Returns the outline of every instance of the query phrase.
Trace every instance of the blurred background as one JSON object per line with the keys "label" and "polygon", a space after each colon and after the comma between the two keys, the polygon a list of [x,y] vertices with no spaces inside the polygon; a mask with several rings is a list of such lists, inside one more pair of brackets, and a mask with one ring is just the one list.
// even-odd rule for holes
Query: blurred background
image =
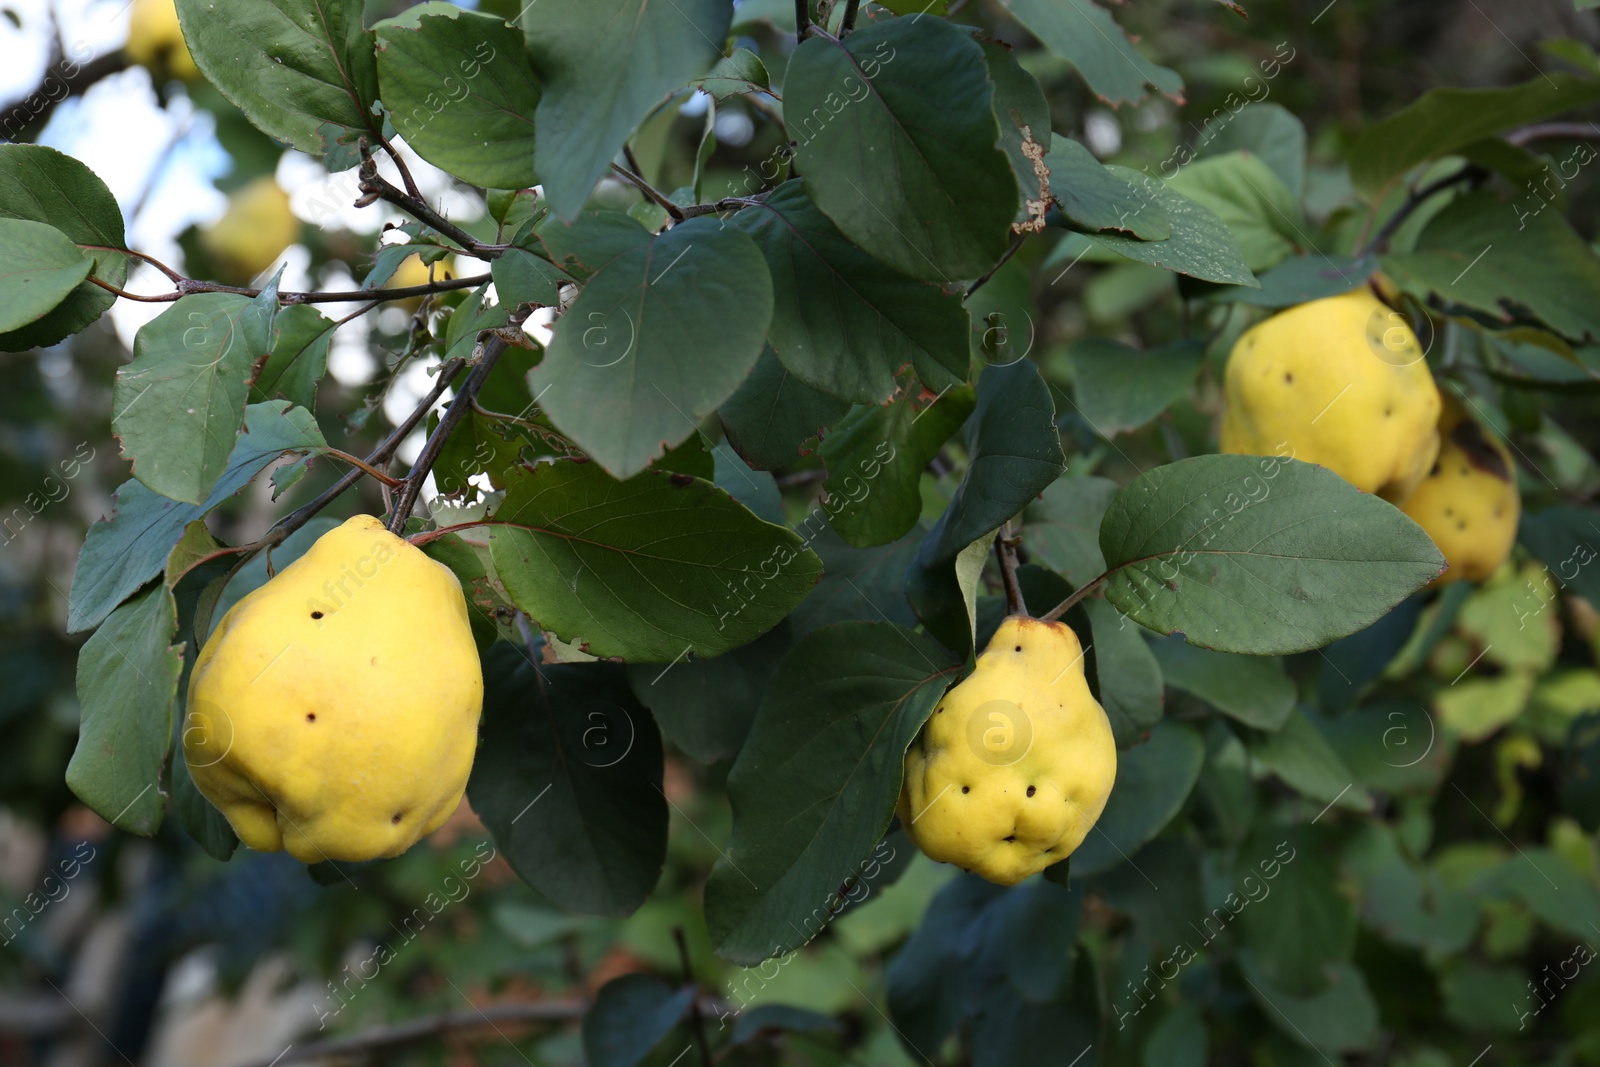
{"label": "blurred background", "polygon": [[[751,972],[717,961],[708,948],[698,894],[729,828],[723,765],[706,768],[668,754],[665,788],[674,807],[670,855],[655,897],[628,920],[574,918],[545,904],[497,858],[469,808],[409,855],[321,885],[287,855],[240,852],[230,864],[213,862],[170,821],[154,841],[120,835],[75,801],[62,780],[78,729],[73,670],[83,635],[66,635],[67,592],[87,525],[112,510],[111,491],[129,476],[109,429],[113,371],[130,359],[137,329],[168,305],[122,300],[93,327],[48,350],[0,354],[0,1064],[218,1066],[289,1062],[324,1040],[344,1038],[341,1062],[579,1064],[582,1008],[608,978],[642,969],[680,980],[685,966],[719,999],[742,1009],[775,1002],[818,1014],[778,1044],[752,1039],[729,1062],[911,1064],[880,1010],[883,968],[952,871],[900,851],[901,875],[796,956]],[[86,162],[122,203],[130,244],[188,275],[242,284],[284,263],[283,289],[354,289],[369,268],[386,226],[406,221],[386,203],[355,209],[355,179],[259,134],[198,74],[171,35],[171,5],[160,0],[0,0],[0,131],[9,139],[51,145]],[[1336,242],[1363,224],[1339,156],[1353,131],[1439,85],[1496,86],[1534,78],[1550,60],[1540,44],[1565,37],[1600,46],[1600,20],[1565,0],[1245,0],[1248,22],[1211,0],[1141,0],[1116,10],[1148,55],[1184,75],[1187,103],[1156,97],[1114,112],[1093,99],[1073,72],[1010,27],[1022,61],[1049,92],[1056,130],[1082,140],[1101,158],[1156,172],[1231,99],[1287,109],[1308,132],[1306,200],[1312,221]],[[1083,265],[1033,282],[1044,247],[1029,250],[983,291],[974,342],[992,348],[1025,331],[1046,374],[1066,386],[1071,342],[1091,334],[1153,345],[1183,334],[1185,317],[1171,273],[1127,262]],[[406,358],[427,311],[393,304],[338,331],[317,408],[329,443],[362,454],[429,389],[432,360]],[[708,122],[715,138],[705,198],[746,191],[746,176],[783,142],[769,102],[686,93],[659,109],[632,141],[642,166],[666,190],[687,184]],[[250,539],[339,474],[321,462],[280,500],[264,477],[213,514],[213,531],[230,544]],[[1213,450],[1205,405],[1177,409],[1155,429],[1120,439],[1104,470],[1168,458],[1172,449]],[[772,25],[793,19],[788,1],[745,0],[734,23],[741,44],[758,52],[778,83],[793,38]],[[482,196],[412,156],[409,167],[428,199],[473,233],[493,234]],[[1566,212],[1584,234],[1594,232],[1593,177],[1584,173],[1567,192]],[[381,509],[366,481],[329,514]],[[626,209],[639,201],[631,188],[607,179],[596,199]],[[815,487],[807,462],[782,474],[796,500]],[[162,292],[166,280],[146,266],[130,276],[130,292]],[[368,24],[410,6],[397,0],[369,0]],[[511,17],[519,4],[485,2],[473,6]],[[466,276],[485,265],[458,261],[445,269]],[[333,319],[359,310],[353,303],[322,308]],[[421,446],[421,430],[399,452],[408,461]],[[1067,420],[1085,452],[1098,446]],[[930,515],[944,506],[930,483]]]}

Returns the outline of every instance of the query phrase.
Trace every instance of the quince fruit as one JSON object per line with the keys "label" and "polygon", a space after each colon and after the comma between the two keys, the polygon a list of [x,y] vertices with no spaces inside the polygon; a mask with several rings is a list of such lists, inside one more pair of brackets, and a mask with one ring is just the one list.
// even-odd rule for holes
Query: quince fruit
{"label": "quince fruit", "polygon": [[897,809],[904,831],[930,859],[954,863],[997,884],[1012,885],[1065,858],[1081,844],[1103,810],[1115,779],[1117,754],[1109,720],[1087,685],[1080,641],[1068,625],[1015,614],[1005,619],[977,661],[972,674],[945,694],[906,755],[904,783]]}
{"label": "quince fruit", "polygon": [[286,850],[303,862],[367,860],[397,855],[443,824],[461,803],[472,762],[483,695],[482,673],[459,580],[452,571],[388,530],[373,516],[356,516],[319,538],[304,555],[228,610],[203,647],[191,675],[183,741],[184,756],[195,785],[223,813],[245,845],[263,851]]}
{"label": "quince fruit", "polygon": [[[438,260],[431,266],[424,263],[419,255],[414,253],[403,260],[388,281],[384,285],[384,289],[406,288],[428,284],[436,278],[442,279],[448,276],[450,269],[450,261],[448,257]],[[397,302],[402,307],[413,310],[420,306],[423,298],[419,296],[406,298]]]}
{"label": "quince fruit", "polygon": [[174,0],[134,0],[130,20],[129,35],[123,51],[131,62],[146,67],[158,80],[169,76],[188,82],[198,80],[200,72],[188,48],[180,26]]}
{"label": "quince fruit", "polygon": [[1449,569],[1431,584],[1438,586],[1461,580],[1481,582],[1493,575],[1511,554],[1520,517],[1520,501],[1511,454],[1502,442],[1485,434],[1480,424],[1466,416],[1459,403],[1453,399],[1446,405],[1439,427],[1442,443],[1438,458],[1415,492],[1401,506],[1402,510],[1423,528],[1447,559]]}
{"label": "quince fruit", "polygon": [[1436,427],[1441,409],[1440,396],[1422,349],[1406,321],[1364,287],[1346,294],[1312,301],[1276,314],[1244,332],[1231,352],[1225,375],[1226,404],[1219,443],[1223,452],[1286,456],[1326,466],[1360,489],[1396,502],[1406,499],[1428,472],[1440,448]]}
{"label": "quince fruit", "polygon": [[291,210],[289,196],[269,174],[252,180],[235,191],[223,216],[201,233],[201,242],[205,249],[226,270],[243,279],[252,279],[274,265],[283,251],[301,237],[301,223]]}

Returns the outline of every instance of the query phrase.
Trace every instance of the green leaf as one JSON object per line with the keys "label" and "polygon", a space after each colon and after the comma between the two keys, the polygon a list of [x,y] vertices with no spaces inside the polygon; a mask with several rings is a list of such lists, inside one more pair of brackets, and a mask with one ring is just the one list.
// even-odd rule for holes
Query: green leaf
{"label": "green leaf", "polygon": [[731,53],[718,61],[704,77],[692,80],[691,84],[710,94],[720,102],[731,96],[768,89],[770,82],[768,71],[758,55],[748,48],[736,47]]}
{"label": "green leaf", "polygon": [[1184,85],[1177,72],[1152,62],[1139,52],[1105,9],[1087,0],[1001,0],[1001,5],[1041,41],[1054,54],[1076,66],[1093,94],[1112,106],[1142,101],[1149,87],[1176,102],[1182,104]]}
{"label": "green leaf", "polygon": [[582,1030],[585,1061],[592,1067],[636,1067],[682,1021],[695,997],[695,989],[691,986],[675,990],[657,978],[640,972],[614,978],[601,988],[591,1008],[584,1016]]}
{"label": "green leaf", "polygon": [[877,844],[890,823],[901,783],[906,748],[958,669],[933,641],[893,624],[849,622],[821,628],[800,641],[779,666],[750,735],[727,779],[734,816],[733,836],[705,887],[705,917],[719,955],[750,965],[801,946],[830,920],[840,888]]}
{"label": "green leaf", "polygon": [[627,667],[628,680],[637,699],[650,709],[667,738],[695,761],[708,764],[735,757],[743,746],[764,693],[792,639],[787,625],[782,623],[752,643],[707,660],[689,656],[671,664],[638,664]]}
{"label": "green leaf", "polygon": [[1316,717],[1312,721],[1360,785],[1390,793],[1434,793],[1442,783],[1454,745],[1425,708],[1414,701],[1390,696],[1333,717]]}
{"label": "green leaf", "polygon": [[271,289],[272,305],[269,309],[257,299],[222,293],[203,293],[184,297],[141,328],[136,336],[133,361],[118,370],[113,395],[112,426],[138,480],[159,494],[184,503],[200,504],[230,462],[229,458],[244,419],[250,370],[256,358],[270,352],[271,318],[277,295]]}
{"label": "green leaf", "polygon": [[965,428],[969,464],[957,492],[924,544],[923,562],[931,565],[952,559],[956,553],[1013,517],[1060,476],[1066,465],[1055,423],[1055,409],[1048,389],[1033,362],[1021,361],[1012,364],[987,366],[977,382],[977,405]]}
{"label": "green leaf", "polygon": [[1538,76],[1513,87],[1490,89],[1439,88],[1428,91],[1410,105],[1380,121],[1366,126],[1349,149],[1351,176],[1357,190],[1370,200],[1376,200],[1392,182],[1419,163],[1446,155],[1500,131],[1540,120],[1600,96],[1600,81],[1558,72]]}
{"label": "green leaf", "polygon": [[0,218],[0,297],[0,331],[18,330],[36,322],[58,306],[92,271],[95,263],[60,231],[43,223],[17,219]]}
{"label": "green leaf", "polygon": [[1299,461],[1236,455],[1200,456],[1152,469],[1132,481],[1113,501],[1102,524],[1100,543],[1109,568],[1105,597],[1137,622],[1163,633],[1183,632],[1191,643],[1218,650],[1256,654],[1282,654],[1317,648],[1366,626],[1442,571],[1443,558],[1421,529],[1390,503],[1360,491],[1329,470]]}
{"label": "green leaf", "polygon": [[976,995],[978,957],[993,940],[994,928],[1014,897],[1027,890],[1012,891],[966,873],[947,883],[929,904],[922,922],[890,963],[886,976],[888,1013],[901,1039],[917,1055],[935,1054],[950,1035],[958,1031]]}
{"label": "green leaf", "polygon": [[[74,243],[120,249],[125,246],[124,218],[116,199],[102,181],[83,163],[52,148],[30,144],[0,144],[0,218],[30,221],[55,227]],[[0,352],[15,352],[55,343],[95,321],[117,299],[113,294],[85,279],[74,288],[71,294],[36,321],[19,329],[0,333]],[[126,282],[130,257],[114,251],[85,250],[86,257],[94,260],[93,276],[118,288]]]}
{"label": "green leaf", "polygon": [[1143,427],[1188,392],[1205,358],[1204,345],[1197,341],[1181,341],[1142,352],[1118,341],[1107,338],[1084,338],[1069,349],[1074,371],[1074,388],[1079,411],[1098,434],[1107,438]]}
{"label": "green leaf", "polygon": [[742,232],[722,228],[714,218],[699,217],[680,224],[616,256],[589,280],[560,321],[543,361],[530,375],[530,385],[554,424],[616,478],[627,478],[645,469],[650,462],[697,431],[697,421],[730,398],[751,371],[761,353],[773,308],[773,286],[758,248]]}
{"label": "green leaf", "polygon": [[1124,862],[1163,829],[1177,815],[1198,779],[1206,748],[1198,732],[1189,726],[1166,720],[1155,727],[1147,743],[1119,752],[1116,780],[1107,805],[1085,842],[1070,856],[1074,875],[1084,877],[1108,870]]}
{"label": "green leaf", "polygon": [[848,543],[861,548],[897,541],[915,526],[922,512],[921,481],[925,468],[971,413],[977,400],[971,387],[947,391],[928,405],[906,392],[884,407],[856,407],[826,436],[819,450],[830,475],[823,485],[830,523]]}
{"label": "green leaf", "polygon": [[1340,295],[1363,285],[1378,268],[1377,257],[1367,254],[1357,257],[1313,254],[1290,257],[1259,276],[1259,288],[1244,286],[1230,286],[1213,291],[1209,297],[1220,302],[1235,302],[1270,308],[1284,308],[1331,296]]}
{"label": "green leaf", "polygon": [[770,346],[765,347],[750,375],[717,411],[732,447],[753,467],[761,470],[787,467],[800,460],[803,445],[848,412],[850,404],[806,385],[785,368]]}
{"label": "green leaf", "polygon": [[1102,599],[1094,599],[1084,605],[1090,623],[1095,675],[1098,683],[1097,695],[1110,721],[1118,749],[1127,749],[1142,743],[1163,717],[1163,672],[1141,630]]}
{"label": "green leaf", "polygon": [[534,118],[541,94],[520,32],[501,20],[438,1],[414,5],[399,16],[375,24],[377,72],[385,107],[398,133],[423,158],[467,182],[484,187],[515,189],[536,184]]}
{"label": "green leaf", "polygon": [[1296,199],[1263,160],[1247,152],[1235,152],[1224,156],[1196,160],[1168,180],[1169,187],[1210,210],[1227,225],[1246,264],[1254,271],[1272,267],[1296,251],[1305,227]]}
{"label": "green leaf", "polygon": [[523,648],[502,641],[484,655],[485,695],[482,735],[468,787],[469,800],[518,875],[559,906],[582,913],[621,916],[633,913],[654,887],[665,859],[668,815],[666,797],[661,791],[662,755],[659,735],[648,714],[634,702],[619,668],[606,664],[536,666]]}
{"label": "green leaf", "polygon": [[541,257],[524,248],[513,246],[491,264],[491,273],[499,300],[510,307],[518,307],[525,304],[547,307],[557,306],[559,302],[559,284],[570,279],[565,274]]}
{"label": "green leaf", "polygon": [[1050,109],[1043,91],[1034,77],[1021,67],[1009,48],[995,41],[980,40],[990,79],[995,84],[992,107],[1000,132],[1000,139],[1019,185],[1019,203],[1014,223],[1042,222],[1048,205],[1048,186],[1041,187],[1039,168],[1044,165],[1042,157],[1051,150]]}
{"label": "green leaf", "polygon": [[[914,528],[907,536],[894,544],[863,550],[851,548],[821,519],[819,508],[794,528],[805,531],[808,546],[823,560],[824,572],[821,580],[789,618],[794,633],[802,635],[829,624],[848,620],[871,621],[884,620],[913,628],[918,624],[902,593],[907,567],[913,562],[922,539],[922,531]],[[812,532],[813,522],[821,528]]]}
{"label": "green leaf", "polygon": [[579,215],[575,220],[564,222],[552,214],[535,224],[514,243],[542,256],[581,284],[622,254],[647,244],[651,239],[652,233],[626,213],[615,211],[598,211]]}
{"label": "green leaf", "polygon": [[1212,651],[1192,645],[1178,637],[1155,642],[1154,651],[1167,684],[1197,697],[1245,725],[1268,731],[1280,729],[1295,706],[1296,687],[1276,657],[1248,656]]}
{"label": "green leaf", "polygon": [[118,608],[83,646],[78,655],[77,690],[82,716],[78,741],[65,775],[67,783],[77,797],[117,828],[145,836],[152,836],[160,826],[166,798],[159,782],[173,732],[172,713],[182,662],[181,646],[171,644],[177,625],[174,595],[163,585],[157,585]]}
{"label": "green leaf", "polygon": [[1296,791],[1317,802],[1365,813],[1372,809],[1373,799],[1317,727],[1301,710],[1295,709],[1287,716],[1278,732],[1255,735],[1246,742],[1250,754],[1263,770],[1275,774]]}
{"label": "green leaf", "polygon": [[[1354,942],[1356,915],[1354,904],[1337,889],[1338,867],[1327,835],[1318,835],[1312,826],[1287,830],[1269,826],[1258,832],[1239,849],[1238,886],[1221,904],[1229,914],[1238,914],[1243,935],[1258,969],[1274,987],[1299,996],[1311,996],[1326,989],[1328,965],[1348,961]],[[1266,880],[1257,875],[1257,863],[1266,860],[1278,871],[1276,879]]]}
{"label": "green leaf", "polygon": [[263,133],[315,156],[352,144],[358,134],[382,132],[369,108],[379,95],[374,36],[362,26],[363,0],[231,0],[224,6],[209,0],[178,0],[177,8],[187,44],[201,73]]}
{"label": "green leaf", "polygon": [[964,31],[937,18],[895,18],[864,26],[843,40],[808,37],[791,57],[784,87],[785,121],[810,198],[854,244],[911,278],[949,283],[984,273],[1004,251],[1018,201],[1017,183],[1005,153],[996,146],[1001,138],[991,103],[993,91],[981,47]]}
{"label": "green leaf", "polygon": [[589,0],[581,5],[547,4],[526,6],[522,19],[533,67],[545,88],[535,117],[539,135],[535,164],[550,203],[560,218],[571,220],[579,213],[598,179],[649,110],[687,82],[706,72],[719,57],[731,22],[732,6],[724,0],[678,0],[664,5],[642,0]]}
{"label": "green leaf", "polygon": [[1161,241],[1171,237],[1172,225],[1160,203],[1139,183],[1131,181],[1103,164],[1081,143],[1066,137],[1055,137],[1046,158],[1052,198],[1071,227],[1082,232],[1120,231],[1140,240]]}
{"label": "green leaf", "polygon": [[1161,241],[1143,241],[1110,232],[1095,233],[1086,238],[1128,259],[1149,264],[1206,281],[1255,287],[1260,286],[1243,257],[1227,224],[1208,208],[1182,195],[1168,185],[1129,168],[1113,166],[1106,169],[1135,184],[1161,209],[1170,223],[1170,237]]}
{"label": "green leaf", "polygon": [[1274,986],[1254,960],[1252,952],[1245,950],[1239,957],[1241,969],[1262,1014],[1283,1033],[1298,1044],[1328,1057],[1370,1048],[1378,1036],[1379,1010],[1361,970],[1347,962],[1329,966],[1327,988],[1315,995],[1303,997]]}
{"label": "green leaf", "polygon": [[1525,320],[1522,307],[1559,334],[1576,341],[1600,336],[1600,315],[1591,296],[1600,285],[1600,260],[1558,211],[1522,212],[1485,191],[1459,196],[1429,221],[1412,252],[1382,256],[1384,270],[1397,285],[1426,299],[1431,293],[1450,303],[1473,308],[1507,324]]}
{"label": "green leaf", "polygon": [[913,279],[889,268],[849,241],[809,199],[804,183],[797,179],[786,182],[756,204],[735,214],[732,225],[750,235],[761,249],[774,282],[774,305],[769,342],[786,369],[805,384],[833,396],[863,404],[882,404],[896,392],[896,375],[909,364],[928,388],[939,392],[967,380],[970,320],[959,295]]}
{"label": "green leaf", "polygon": [[250,385],[249,398],[252,403],[265,402],[280,396],[303,408],[314,409],[317,388],[325,372],[329,347],[336,324],[309,305],[297,304],[281,309],[273,321],[274,334],[270,354]]}
{"label": "green leaf", "polygon": [[1099,533],[1104,515],[1121,487],[1107,478],[1067,476],[1058,479],[1045,489],[1040,499],[1030,502],[1025,509],[1021,534],[1026,546],[1042,563],[1063,576],[1075,587],[1082,586],[1106,571],[1106,563],[1099,544]]}
{"label": "green leaf", "polygon": [[317,452],[327,447],[311,413],[280,400],[251,406],[246,411],[246,428],[235,444],[225,469],[202,505],[187,505],[159,496],[137,481],[126,481],[113,495],[114,515],[92,525],[79,556],[70,596],[68,632],[80,632],[98,624],[124,599],[162,571],[171,548],[181,539],[186,525],[237,492],[269,464],[287,452]]}
{"label": "green leaf", "polygon": [[1276,176],[1291,196],[1291,202],[1298,201],[1305,188],[1306,131],[1299,118],[1283,106],[1263,99],[1251,102],[1237,111],[1230,110],[1228,119],[1200,143],[1197,155],[1202,159],[1220,157],[1243,151],[1258,157]]}
{"label": "green leaf", "polygon": [[688,651],[707,658],[737,648],[772,628],[810,591],[822,567],[793,531],[763,521],[709,483],[686,475],[652,471],[623,483],[615,481],[593,464],[563,461],[516,474],[494,519],[489,538],[496,570],[513,601],[549,631],[597,656],[670,664]]}
{"label": "green leaf", "polygon": [[1560,792],[1563,809],[1574,817],[1587,832],[1593,833],[1600,828],[1600,714],[1591,713],[1574,720],[1570,728],[1561,765]]}
{"label": "green leaf", "polygon": [[1180,1004],[1162,1018],[1152,1031],[1143,1048],[1141,1060],[1142,1067],[1206,1067],[1208,1047],[1208,1028],[1200,1007],[1193,1004]]}

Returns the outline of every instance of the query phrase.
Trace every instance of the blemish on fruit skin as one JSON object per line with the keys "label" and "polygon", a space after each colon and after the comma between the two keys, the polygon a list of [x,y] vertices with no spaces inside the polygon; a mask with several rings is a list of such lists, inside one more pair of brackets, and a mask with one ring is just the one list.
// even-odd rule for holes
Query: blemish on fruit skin
{"label": "blemish on fruit skin", "polygon": [[378,664],[378,660],[376,656],[371,657],[370,664],[371,666],[376,667]]}
{"label": "blemish on fruit skin", "polygon": [[1034,796],[1036,792],[1036,787],[1032,785],[1028,785],[1026,792],[1026,796],[1030,797]]}
{"label": "blemish on fruit skin", "polygon": [[970,786],[963,785],[961,792],[964,794],[970,793]]}
{"label": "blemish on fruit skin", "polygon": [[310,617],[313,619],[320,619],[324,617],[324,613],[320,611],[312,611]]}
{"label": "blemish on fruit skin", "polygon": [[306,716],[306,722],[316,722],[316,713],[308,713]]}

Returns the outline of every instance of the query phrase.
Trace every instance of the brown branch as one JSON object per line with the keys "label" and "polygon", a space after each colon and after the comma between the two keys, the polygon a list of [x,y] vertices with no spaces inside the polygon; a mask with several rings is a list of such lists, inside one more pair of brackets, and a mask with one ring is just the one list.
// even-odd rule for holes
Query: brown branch
{"label": "brown branch", "polygon": [[493,259],[503,254],[505,248],[480,241],[439,213],[421,197],[396,187],[379,174],[368,142],[364,136],[358,144],[362,159],[360,167],[360,189],[364,195],[356,201],[356,206],[365,206],[380,198],[406,211],[435,230],[449,237],[478,258]]}
{"label": "brown branch", "polygon": [[[0,136],[15,142],[21,142],[34,131],[42,129],[57,106],[101,80],[128,67],[128,61],[120,50],[97,56],[81,64],[74,64],[78,69],[69,76],[62,72],[67,65],[57,38],[45,75],[36,87],[0,114]],[[51,95],[52,82],[60,86],[59,94]]]}
{"label": "brown branch", "polygon": [[1040,617],[1041,621],[1048,622],[1057,621],[1077,604],[1099,589],[1109,579],[1109,572],[1100,575],[1078,589],[1062,602],[1045,614]]}
{"label": "brown branch", "polygon": [[391,488],[398,487],[402,484],[403,480],[392,476],[361,459],[355,456],[337,449],[329,448],[323,454],[340,460],[360,470]]}
{"label": "brown branch", "polygon": [[[460,278],[444,279],[407,287],[344,291],[279,292],[279,303],[283,305],[362,301],[378,302],[422,296],[442,292],[476,287],[492,280],[490,273]],[[232,286],[192,279],[181,279],[176,291],[159,294],[138,294],[126,291],[92,275],[87,280],[120,297],[144,303],[173,302],[193,293],[229,293],[252,297],[259,296],[262,290],[257,288]]]}
{"label": "brown branch", "polygon": [[640,175],[613,161],[611,168],[641,192],[645,197],[664,209],[676,221],[683,221],[685,216],[682,208],[654,187]]}
{"label": "brown branch", "polygon": [[964,295],[964,299],[970,297],[1004,267],[1017,252],[1028,235],[1028,230],[1020,233],[1015,234],[1010,244],[991,268],[969,286]]}
{"label": "brown branch", "polygon": [[1006,595],[1008,614],[1028,614],[1026,606],[1017,576],[1018,561],[1016,550],[1021,541],[1021,537],[1011,537],[1011,524],[1009,520],[1002,528],[995,540],[995,547]]}
{"label": "brown branch", "polygon": [[258,1061],[248,1067],[267,1067],[318,1060],[371,1059],[371,1054],[420,1042],[454,1032],[496,1027],[503,1023],[562,1023],[581,1018],[591,1005],[582,1000],[552,1000],[539,1002],[491,1004],[459,1012],[443,1012],[415,1017],[404,1022],[346,1036],[292,1045],[275,1059]]}
{"label": "brown branch", "polygon": [[425,480],[437,459],[448,437],[471,409],[475,398],[508,345],[499,333],[490,333],[482,343],[478,361],[425,445],[406,477],[390,514],[388,525],[391,532],[401,535]]}
{"label": "brown branch", "polygon": [[1409,193],[1406,199],[1395,212],[1360,250],[1361,254],[1381,252],[1387,250],[1388,242],[1409,217],[1426,201],[1441,191],[1461,182],[1481,180],[1488,173],[1475,165],[1468,164],[1456,171]]}

